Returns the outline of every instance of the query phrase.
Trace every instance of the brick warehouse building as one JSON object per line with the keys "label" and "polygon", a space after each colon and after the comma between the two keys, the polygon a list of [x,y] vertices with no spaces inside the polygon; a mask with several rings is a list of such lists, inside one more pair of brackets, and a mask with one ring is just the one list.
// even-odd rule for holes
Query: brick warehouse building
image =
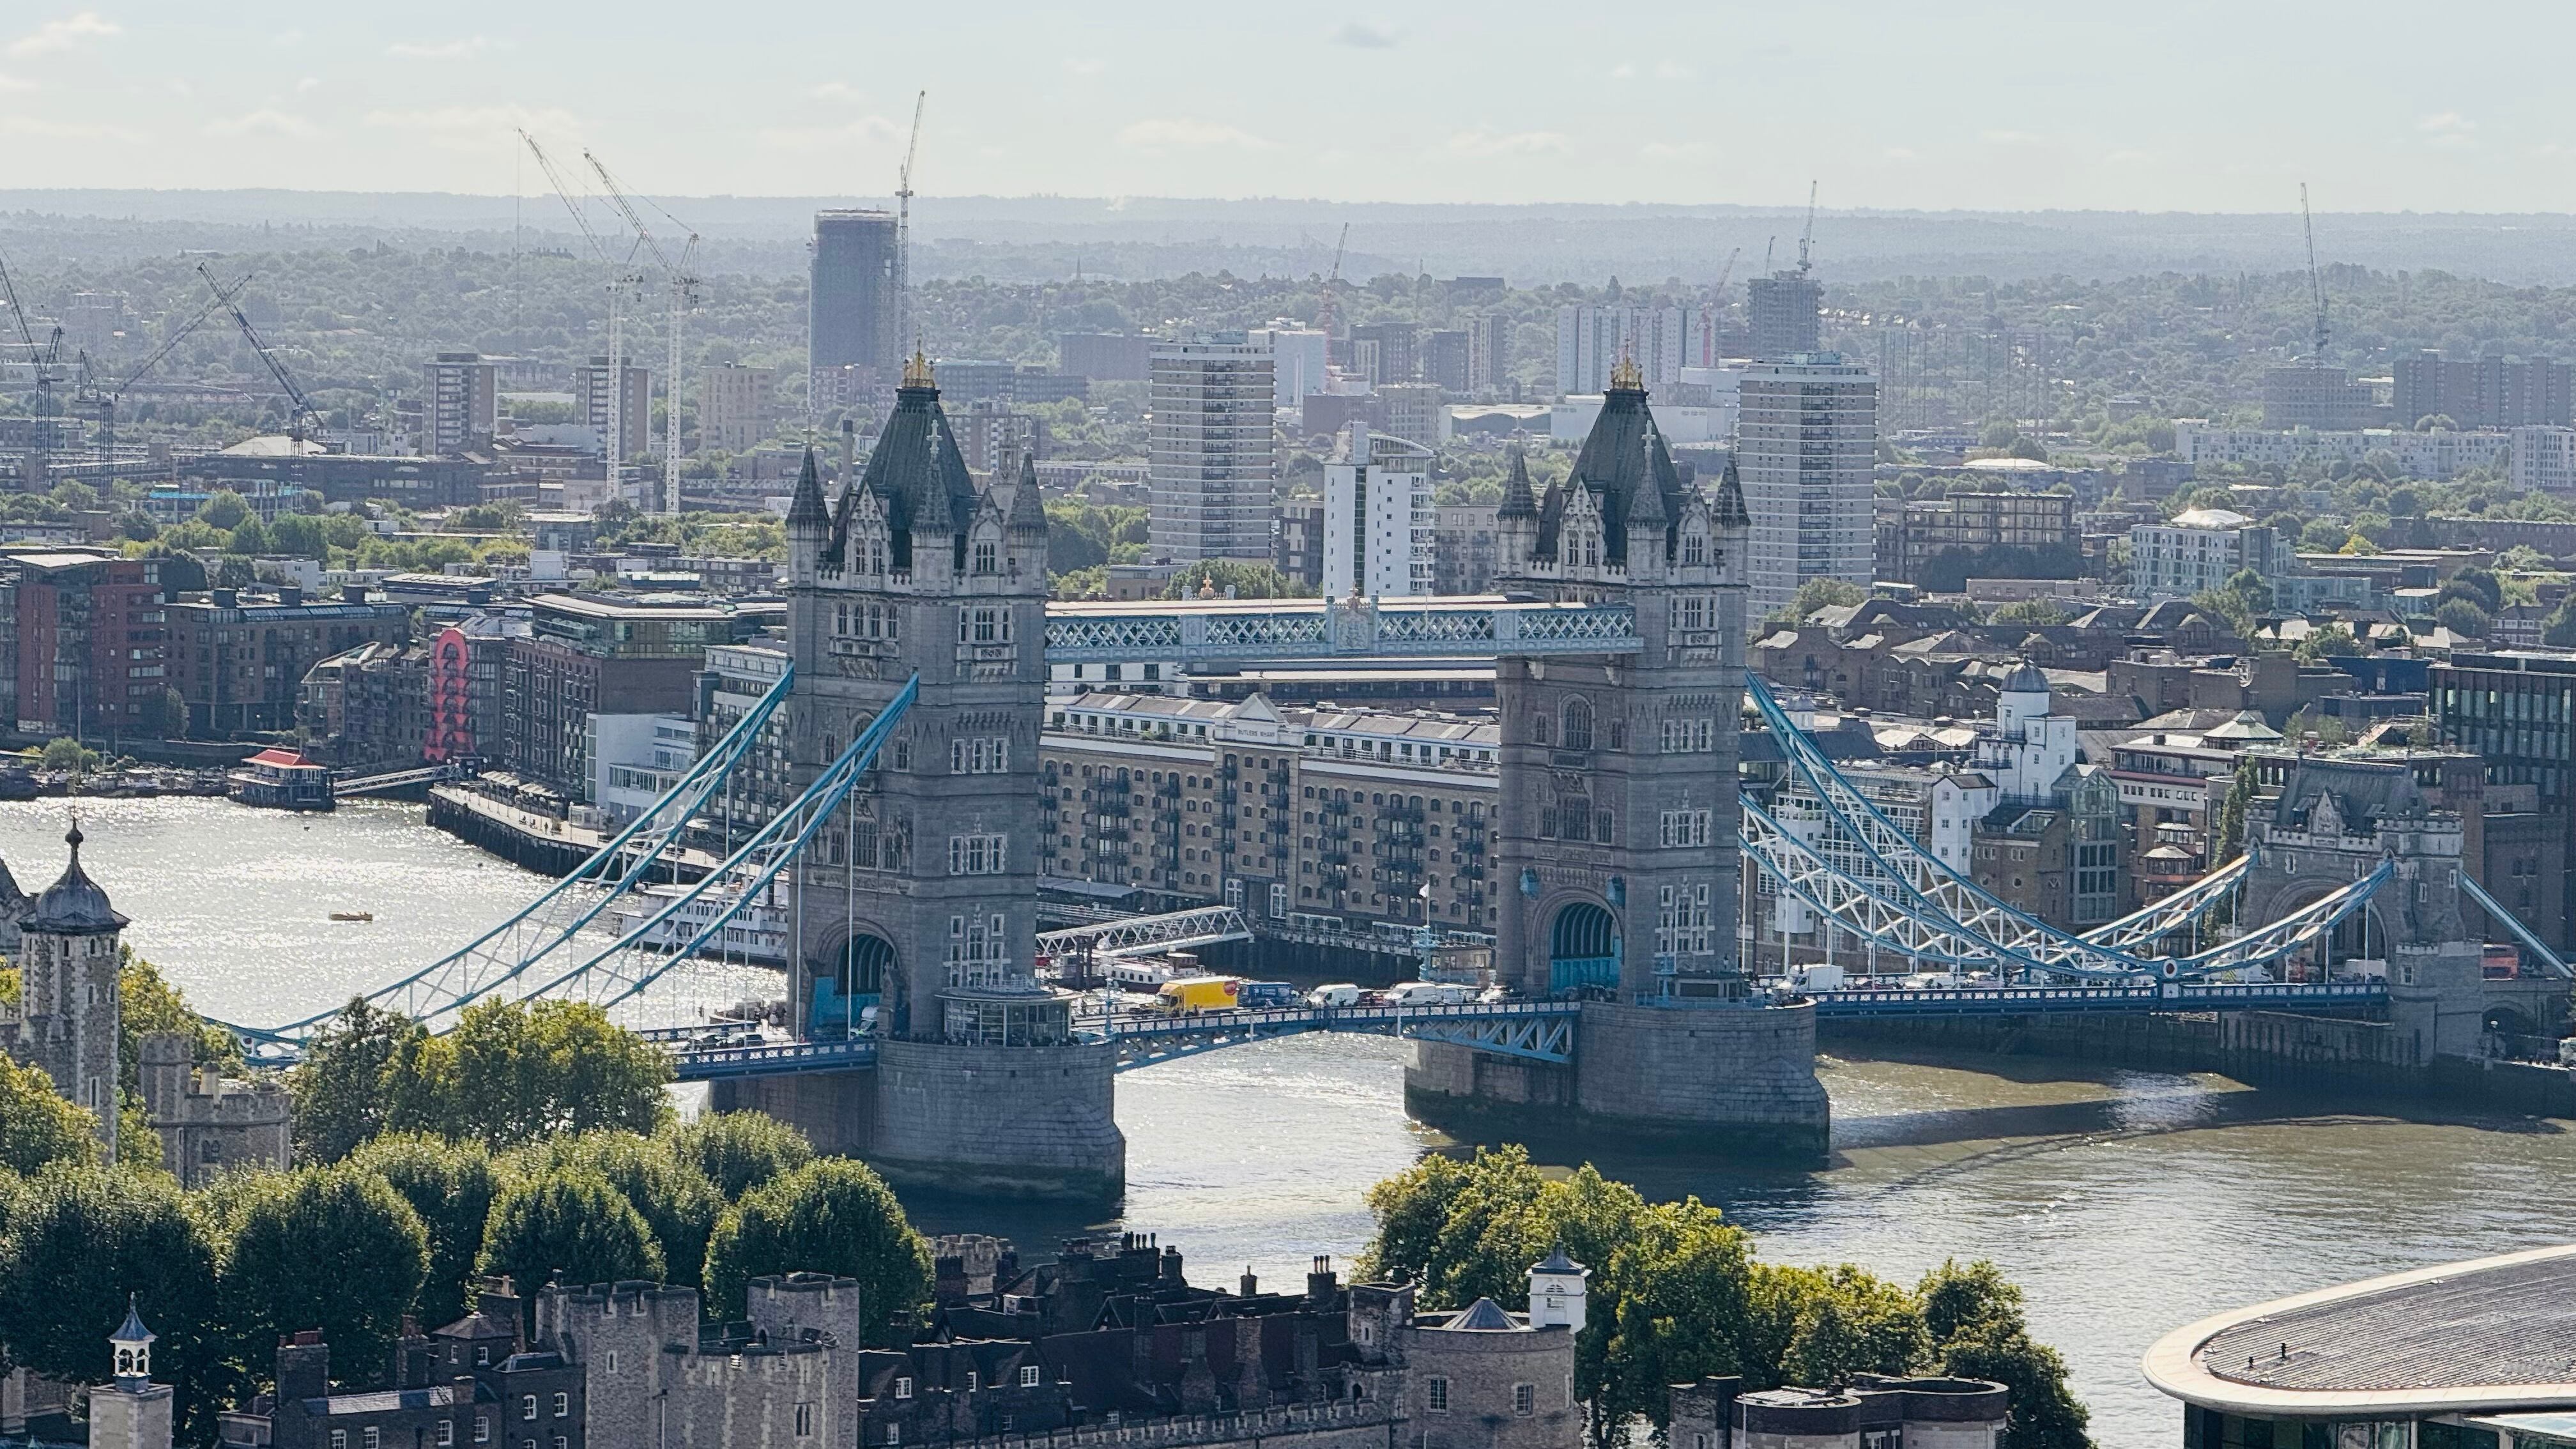
{"label": "brick warehouse building", "polygon": [[399,604],[366,602],[361,598],[307,600],[300,589],[288,585],[265,597],[216,588],[206,598],[175,601],[164,606],[169,628],[170,683],[186,708],[189,734],[202,739],[295,728],[305,675],[322,660],[376,641],[400,646],[410,638],[409,610]]}
{"label": "brick warehouse building", "polygon": [[157,563],[84,551],[11,554],[0,574],[13,668],[7,673],[14,697],[7,714],[27,733],[76,733],[88,737],[164,734],[172,727],[165,714],[167,632]]}

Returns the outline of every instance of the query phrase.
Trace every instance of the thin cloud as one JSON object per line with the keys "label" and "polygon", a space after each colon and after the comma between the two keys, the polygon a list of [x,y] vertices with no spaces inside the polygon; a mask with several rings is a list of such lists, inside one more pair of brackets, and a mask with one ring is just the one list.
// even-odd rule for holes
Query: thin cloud
{"label": "thin cloud", "polygon": [[2003,145],[2044,145],[2045,138],[2037,134],[2018,130],[2000,129],[1990,129],[1980,133],[1981,139],[1990,144]]}
{"label": "thin cloud", "polygon": [[2453,110],[2421,117],[2416,128],[2430,138],[2430,144],[2437,146],[2462,147],[2473,144],[2476,123]]}
{"label": "thin cloud", "polygon": [[1885,149],[1883,153],[1884,159],[1903,161],[1916,159],[1917,154],[1913,149],[1904,147],[1891,147]]}
{"label": "thin cloud", "polygon": [[30,90],[34,88],[34,83],[6,74],[0,74],[0,93]]}
{"label": "thin cloud", "polygon": [[274,47],[290,47],[300,44],[305,38],[305,32],[298,28],[288,28],[272,36],[270,42]]}
{"label": "thin cloud", "polygon": [[1330,38],[1334,44],[1366,49],[1390,49],[1400,43],[1401,35],[1393,26],[1380,22],[1354,21],[1345,23],[1331,32]]}
{"label": "thin cloud", "polygon": [[822,127],[785,127],[764,129],[756,134],[762,146],[778,150],[802,152],[823,151],[893,140],[901,134],[895,124],[885,117],[871,115],[836,126]]}
{"label": "thin cloud", "polygon": [[1613,67],[1609,74],[1612,79],[1631,79],[1637,74],[1634,64],[1622,63]]}
{"label": "thin cloud", "polygon": [[451,60],[468,59],[494,47],[494,41],[480,34],[460,39],[440,42],[403,41],[388,45],[386,54],[398,58],[428,60]]}
{"label": "thin cloud", "polygon": [[1469,157],[1484,158],[1546,154],[1570,154],[1572,146],[1568,137],[1561,133],[1550,131],[1533,131],[1510,133],[1496,133],[1484,127],[1457,133],[1450,137],[1445,147],[1451,154]]}
{"label": "thin cloud", "polygon": [[581,122],[570,112],[552,108],[534,111],[515,106],[451,106],[405,110],[373,109],[362,118],[368,127],[415,134],[439,149],[476,150],[487,147],[496,135],[505,135],[516,128],[556,134],[579,134]]}
{"label": "thin cloud", "polygon": [[1649,159],[1664,160],[1682,160],[1697,159],[1708,155],[1712,148],[1706,142],[1649,142],[1640,147],[1641,155]]}
{"label": "thin cloud", "polygon": [[208,122],[201,128],[206,134],[216,136],[239,136],[253,134],[273,134],[287,136],[310,136],[315,130],[312,123],[303,117],[272,108],[261,108],[236,117]]}
{"label": "thin cloud", "polygon": [[69,50],[86,41],[112,37],[122,33],[122,26],[103,18],[93,11],[81,11],[67,17],[46,22],[8,44],[5,53],[12,57],[24,58]]}
{"label": "thin cloud", "polygon": [[1143,151],[1220,149],[1275,150],[1279,144],[1230,125],[1184,117],[1150,119],[1130,124],[1119,131],[1116,139],[1122,146]]}
{"label": "thin cloud", "polygon": [[1682,80],[1694,78],[1695,72],[1689,67],[1677,62],[1669,60],[1657,63],[1654,74],[1660,79],[1673,80]]}
{"label": "thin cloud", "polygon": [[840,102],[858,102],[863,98],[860,91],[843,81],[831,80],[813,87],[809,93],[813,99]]}
{"label": "thin cloud", "polygon": [[130,144],[140,144],[150,139],[146,133],[105,123],[64,121],[48,117],[0,115],[0,136],[21,136],[53,140],[107,140]]}
{"label": "thin cloud", "polygon": [[298,81],[295,88],[298,93],[306,93],[319,88],[321,84],[318,77],[306,76]]}
{"label": "thin cloud", "polygon": [[1085,76],[1098,75],[1106,69],[1105,62],[1097,58],[1085,57],[1068,57],[1061,62],[1063,69],[1071,74]]}

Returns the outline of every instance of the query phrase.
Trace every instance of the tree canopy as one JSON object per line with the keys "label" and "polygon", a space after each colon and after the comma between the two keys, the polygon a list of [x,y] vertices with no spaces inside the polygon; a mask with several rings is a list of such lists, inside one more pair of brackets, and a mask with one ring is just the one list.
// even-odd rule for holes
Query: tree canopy
{"label": "tree canopy", "polygon": [[807,1139],[795,1128],[763,1112],[708,1112],[687,1123],[665,1127],[661,1138],[675,1159],[698,1168],[729,1201],[811,1161],[815,1153]]}
{"label": "tree canopy", "polygon": [[267,1175],[250,1194],[224,1247],[220,1278],[227,1325],[245,1365],[259,1366],[266,1347],[299,1330],[319,1329],[351,1377],[387,1360],[405,1316],[413,1310],[429,1259],[429,1234],[412,1206],[377,1173],[344,1164]]}
{"label": "tree canopy", "polygon": [[887,1312],[924,1303],[930,1293],[932,1264],[928,1246],[882,1179],[865,1165],[846,1159],[830,1158],[814,1160],[749,1191],[719,1220],[706,1257],[706,1282],[711,1304],[722,1316],[737,1316],[743,1311],[747,1284],[751,1278],[794,1271],[826,1272],[856,1278],[874,1321],[868,1327],[869,1343],[885,1343]]}
{"label": "tree canopy", "polygon": [[629,1200],[596,1171],[564,1169],[525,1180],[506,1189],[493,1206],[477,1270],[480,1274],[507,1274],[527,1292],[561,1274],[566,1282],[582,1284],[633,1279],[662,1280],[667,1266],[648,1223]]}

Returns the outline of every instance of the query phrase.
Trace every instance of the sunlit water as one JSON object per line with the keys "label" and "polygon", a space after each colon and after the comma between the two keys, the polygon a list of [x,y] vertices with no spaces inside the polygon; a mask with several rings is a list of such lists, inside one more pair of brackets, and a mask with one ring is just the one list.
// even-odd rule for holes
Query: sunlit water
{"label": "sunlit water", "polygon": [[[1955,1055],[1911,1060],[1830,1058],[1821,1065],[1837,1116],[1835,1163],[1811,1174],[1597,1148],[1601,1168],[1663,1197],[1696,1192],[1757,1233],[1765,1256],[1782,1261],[1848,1260],[1907,1279],[1951,1256],[1995,1258],[2027,1289],[2034,1329],[2068,1356],[2102,1444],[2117,1449],[2178,1443],[2178,1413],[2137,1377],[2137,1355],[2162,1331],[2224,1307],[2380,1272],[2567,1237],[2576,1153],[2561,1125],[2497,1120],[2395,1120],[2207,1078],[2098,1069],[2065,1062]],[[547,883],[423,827],[419,809],[376,805],[308,819],[201,800],[88,804],[84,859],[134,923],[130,938],[211,1014],[261,1024],[321,1010],[472,938]],[[1403,1046],[1372,1037],[1290,1039],[1156,1066],[1119,1079],[1119,1117],[1130,1143],[1129,1195],[1115,1220],[1181,1246],[1201,1281],[1229,1280],[1247,1266],[1272,1283],[1298,1282],[1311,1254],[1351,1255],[1369,1234],[1365,1187],[1448,1140],[1406,1120],[1399,1095]],[[1093,1223],[1063,1213],[921,1197],[911,1204],[926,1229],[1000,1231],[1037,1253]],[[61,869],[61,802],[0,805],[0,854],[31,892]],[[668,999],[729,1001],[741,985],[776,986],[756,973],[722,973]],[[332,910],[374,912],[371,925],[330,923]]]}

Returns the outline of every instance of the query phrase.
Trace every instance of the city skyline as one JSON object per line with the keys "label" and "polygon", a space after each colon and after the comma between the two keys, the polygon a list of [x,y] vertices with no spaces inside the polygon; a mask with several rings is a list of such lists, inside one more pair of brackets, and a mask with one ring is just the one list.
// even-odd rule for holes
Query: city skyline
{"label": "city skyline", "polygon": [[[2305,178],[2329,210],[2497,210],[2576,205],[2576,124],[2548,106],[2547,58],[2576,20],[2529,5],[2480,6],[2489,20],[2387,46],[2365,10],[2321,29],[2298,14],[2188,6],[2145,21],[1994,3],[1942,14],[1711,9],[1593,18],[1517,5],[1465,14],[1431,6],[1085,21],[1034,8],[984,29],[972,51],[938,42],[937,16],[769,5],[724,30],[690,30],[681,12],[646,6],[628,28],[602,31],[583,16],[467,3],[438,14],[313,14],[261,4],[214,19],[162,1],[75,4],[15,15],[0,33],[0,128],[24,186],[374,188],[544,194],[513,148],[519,125],[563,146],[595,146],[639,188],[660,195],[878,193],[891,186],[915,89],[932,93],[917,184],[932,195],[1326,196],[1345,200],[1793,203],[1814,177],[1835,206],[2272,211]],[[904,73],[865,73],[859,57],[903,54]],[[2486,45],[2502,23],[2524,43]]]}

